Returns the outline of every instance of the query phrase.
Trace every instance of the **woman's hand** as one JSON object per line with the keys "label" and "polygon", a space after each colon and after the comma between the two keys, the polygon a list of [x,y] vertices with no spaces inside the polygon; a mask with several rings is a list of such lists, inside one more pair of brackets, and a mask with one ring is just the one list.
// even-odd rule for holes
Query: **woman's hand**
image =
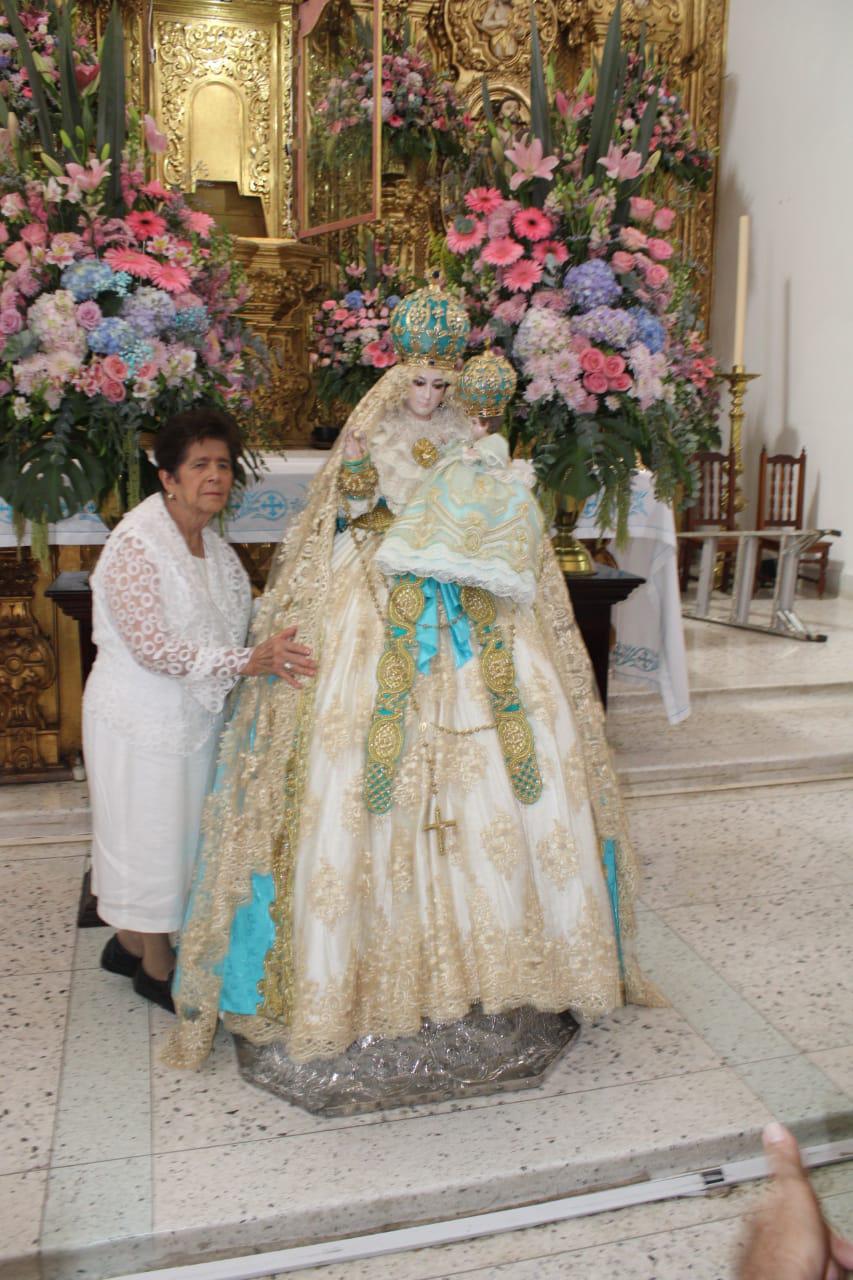
{"label": "woman's hand", "polygon": [[344,445],[344,453],[347,459],[351,461],[355,461],[363,457],[367,452],[367,445],[363,430],[350,428],[347,433]]}
{"label": "woman's hand", "polygon": [[309,648],[294,642],[298,627],[293,625],[255,646],[241,675],[250,676],[275,675],[297,689],[302,687],[297,675],[312,677],[316,674],[317,667]]}

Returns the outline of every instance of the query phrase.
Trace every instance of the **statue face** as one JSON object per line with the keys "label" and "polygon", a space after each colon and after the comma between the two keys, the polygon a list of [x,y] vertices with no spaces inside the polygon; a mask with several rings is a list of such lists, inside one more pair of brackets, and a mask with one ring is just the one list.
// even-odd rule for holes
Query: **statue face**
{"label": "statue face", "polygon": [[414,373],[406,398],[407,407],[417,418],[429,419],[441,403],[449,383],[446,375],[442,370],[423,368]]}

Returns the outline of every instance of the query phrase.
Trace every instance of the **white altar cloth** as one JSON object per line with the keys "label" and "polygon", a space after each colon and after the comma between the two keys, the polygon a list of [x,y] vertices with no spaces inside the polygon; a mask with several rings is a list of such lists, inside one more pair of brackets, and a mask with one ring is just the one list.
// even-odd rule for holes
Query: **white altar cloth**
{"label": "white altar cloth", "polygon": [[582,539],[606,538],[611,540],[610,551],[620,569],[645,578],[644,585],[635,590],[627,600],[615,606],[613,614],[617,642],[610,658],[613,674],[659,689],[669,722],[675,725],[690,716],[690,706],[677,560],[677,539],[672,508],[655,498],[653,475],[643,470],[634,476],[628,520],[628,542],[624,548],[616,547],[614,530],[598,528],[599,495],[587,500],[575,529],[575,535]]}
{"label": "white altar cloth", "polygon": [[[283,454],[263,454],[264,470],[259,479],[237,493],[227,516],[226,530],[229,541],[239,543],[277,542],[290,518],[304,506],[310,482],[328,459],[328,453],[320,450],[295,449]],[[58,546],[101,545],[106,541],[108,531],[93,506],[88,508],[65,520],[49,526],[49,544]],[[17,546],[10,506],[0,498],[0,548]],[[27,528],[23,541],[25,546],[29,544],[29,532]]]}

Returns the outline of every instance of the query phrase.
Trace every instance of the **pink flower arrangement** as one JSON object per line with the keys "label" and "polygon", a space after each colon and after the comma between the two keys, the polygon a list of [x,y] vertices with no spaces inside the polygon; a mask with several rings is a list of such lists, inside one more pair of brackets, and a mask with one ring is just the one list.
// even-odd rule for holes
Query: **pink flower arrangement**
{"label": "pink flower arrangement", "polygon": [[390,340],[389,327],[392,310],[401,296],[410,291],[411,284],[389,260],[387,247],[375,240],[366,244],[366,263],[352,262],[340,264],[340,275],[344,283],[336,294],[321,302],[314,316],[313,347],[310,357],[318,400],[335,411],[335,404],[355,405],[385,370],[396,363],[396,355]]}
{"label": "pink flower arrangement", "polygon": [[[406,162],[417,158],[434,164],[437,157],[458,156],[464,131],[470,125],[448,74],[436,72],[426,44],[406,45],[402,32],[387,28],[383,34],[384,48],[381,71],[381,109],[383,145],[392,155]],[[332,139],[341,139],[345,147],[355,152],[369,153],[374,105],[374,67],[372,58],[364,58],[362,49],[350,54],[350,69],[330,77],[317,104],[316,117],[325,127]]]}
{"label": "pink flower arrangement", "polygon": [[[4,497],[24,515],[38,523],[76,511],[127,477],[128,501],[134,501],[137,432],[143,426],[153,430],[164,417],[199,400],[248,411],[254,389],[265,375],[266,350],[235,314],[249,297],[243,274],[234,262],[231,243],[209,216],[189,207],[181,193],[144,180],[143,136],[157,150],[159,136],[152,120],[132,122],[131,136],[115,156],[97,155],[82,129],[70,159],[66,142],[57,143],[55,160],[42,140],[36,150],[20,146],[16,155],[0,159],[2,225],[0,279],[0,465],[8,476],[29,474],[28,481],[6,480]],[[38,118],[59,136],[48,67]],[[33,9],[17,15],[30,35]],[[98,92],[94,79],[84,75],[84,91]]]}
{"label": "pink flower arrangement", "polygon": [[561,89],[549,109],[544,73],[533,85],[532,120],[549,120],[542,137],[520,133],[504,119],[492,120],[469,169],[469,185],[461,200],[466,213],[447,229],[443,262],[448,281],[464,291],[475,336],[502,346],[520,375],[512,413],[512,436],[530,449],[542,480],[582,498],[603,484],[610,502],[625,500],[636,451],[661,470],[661,493],[671,495],[675,476],[689,490],[688,460],[695,449],[712,446],[716,438],[716,368],[701,339],[684,340],[686,328],[695,335],[688,271],[667,234],[676,224],[675,210],[666,203],[654,147],[649,145],[653,119],[629,121],[611,92],[620,75],[615,63],[596,77],[605,101],[595,105],[599,121],[609,121],[610,137],[600,135],[600,155],[589,151],[594,101],[583,93],[574,100]]}

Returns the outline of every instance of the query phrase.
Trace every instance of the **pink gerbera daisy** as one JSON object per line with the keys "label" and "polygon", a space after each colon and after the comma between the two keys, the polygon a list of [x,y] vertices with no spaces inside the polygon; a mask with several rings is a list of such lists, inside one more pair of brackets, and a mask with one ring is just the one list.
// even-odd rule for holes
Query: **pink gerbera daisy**
{"label": "pink gerbera daisy", "polygon": [[524,252],[523,247],[510,237],[500,237],[489,242],[482,251],[482,258],[486,262],[496,266],[508,266],[515,262],[522,257]]}
{"label": "pink gerbera daisy", "polygon": [[151,273],[151,278],[157,286],[168,292],[177,294],[185,292],[190,284],[190,277],[187,271],[172,263],[154,263]]}
{"label": "pink gerbera daisy", "polygon": [[540,281],[543,271],[542,264],[528,259],[521,259],[504,272],[503,282],[505,286],[513,290],[529,291],[532,287]]}
{"label": "pink gerbera daisy", "polygon": [[465,193],[465,203],[467,208],[473,212],[487,215],[496,211],[503,203],[503,197],[498,189],[487,187],[477,187]]}
{"label": "pink gerbera daisy", "polygon": [[167,225],[164,219],[152,211],[132,211],[125,216],[125,221],[137,239],[141,240],[160,235],[166,231]]}
{"label": "pink gerbera daisy", "polygon": [[203,212],[196,210],[187,210],[182,212],[181,219],[183,223],[189,230],[198,234],[205,238],[209,236],[211,230],[215,225],[215,219],[211,216]]}
{"label": "pink gerbera daisy", "polygon": [[532,241],[542,240],[551,235],[554,228],[554,224],[547,214],[536,208],[526,208],[518,211],[514,216],[512,222],[513,228],[517,235],[522,236]]}
{"label": "pink gerbera daisy", "polygon": [[544,263],[548,256],[552,256],[558,265],[568,261],[568,250],[562,242],[550,239],[540,241],[534,245],[531,251],[531,256],[538,262]]}
{"label": "pink gerbera daisy", "polygon": [[484,223],[478,219],[459,216],[454,221],[453,225],[448,229],[446,237],[448,247],[453,253],[461,254],[480,245],[485,237],[486,231]]}
{"label": "pink gerbera daisy", "polygon": [[140,250],[121,248],[110,248],[105,251],[104,258],[112,269],[117,272],[123,271],[142,279],[150,279],[154,268],[159,264]]}

